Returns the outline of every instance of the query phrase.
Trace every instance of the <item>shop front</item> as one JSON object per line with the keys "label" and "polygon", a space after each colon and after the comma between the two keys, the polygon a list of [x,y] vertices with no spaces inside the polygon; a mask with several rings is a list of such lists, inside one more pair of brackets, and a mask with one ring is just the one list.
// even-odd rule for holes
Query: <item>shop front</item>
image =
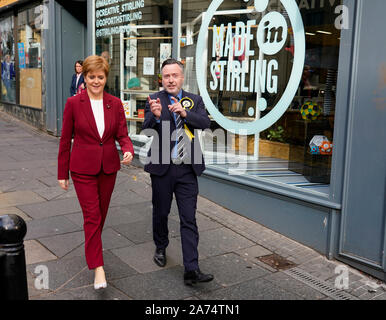
{"label": "shop front", "polygon": [[[107,90],[123,100],[130,134],[141,162],[146,156],[150,139],[141,133],[145,103],[148,95],[162,89],[160,67],[164,60],[171,57],[181,60],[186,68],[184,89],[202,96],[211,119],[211,129],[198,133],[208,168],[199,181],[202,195],[228,208],[309,246],[331,258],[340,259],[381,278],[385,277],[386,264],[385,247],[385,147],[385,75],[385,42],[379,43],[385,23],[381,17],[377,20],[369,17],[386,9],[384,1],[328,0],[263,0],[259,1],[209,0],[142,0],[136,1],[98,0],[93,3],[95,54],[106,56],[112,67]],[[377,142],[384,146],[381,152],[376,146]],[[365,36],[371,28],[373,37]]]}
{"label": "shop front", "polygon": [[[42,108],[42,41],[43,7],[40,2],[37,2],[17,7],[13,10],[1,15],[0,20],[0,33],[1,87],[0,103],[5,110],[14,114],[21,114],[37,127],[42,128],[42,121],[43,117]],[[18,4],[19,1],[3,1],[0,4],[3,8],[7,6]]]}
{"label": "shop front", "polygon": [[53,0],[30,1],[22,0],[0,0],[0,51],[1,71],[0,94],[0,109],[24,121],[37,128],[47,131],[56,135],[60,135],[62,114],[66,100],[69,96],[71,80],[74,70],[74,62],[85,58],[87,49],[87,1]]}

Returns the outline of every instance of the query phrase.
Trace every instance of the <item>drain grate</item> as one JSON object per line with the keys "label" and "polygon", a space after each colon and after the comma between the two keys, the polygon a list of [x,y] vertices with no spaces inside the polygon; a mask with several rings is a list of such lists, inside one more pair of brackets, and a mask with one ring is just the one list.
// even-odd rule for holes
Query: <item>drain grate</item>
{"label": "drain grate", "polygon": [[335,300],[359,300],[358,298],[342,290],[340,290],[334,287],[329,283],[325,282],[298,268],[291,268],[293,269],[282,271],[286,274],[296,279],[318,291],[327,296]]}

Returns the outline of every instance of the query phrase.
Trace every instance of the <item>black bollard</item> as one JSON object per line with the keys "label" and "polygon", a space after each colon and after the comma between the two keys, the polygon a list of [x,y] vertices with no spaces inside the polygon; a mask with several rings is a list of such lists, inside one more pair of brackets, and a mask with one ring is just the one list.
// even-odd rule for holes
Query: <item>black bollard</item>
{"label": "black bollard", "polygon": [[0,301],[7,300],[28,300],[28,291],[25,256],[23,240],[27,230],[25,221],[20,217],[14,214],[0,216]]}

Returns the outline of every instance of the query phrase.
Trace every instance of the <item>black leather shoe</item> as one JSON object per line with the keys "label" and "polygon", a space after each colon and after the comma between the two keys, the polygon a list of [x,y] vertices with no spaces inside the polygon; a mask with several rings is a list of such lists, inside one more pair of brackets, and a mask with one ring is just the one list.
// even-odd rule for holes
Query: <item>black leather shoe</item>
{"label": "black leather shoe", "polygon": [[202,273],[199,269],[197,270],[184,272],[184,281],[185,285],[187,285],[191,286],[192,284],[204,282],[209,282],[213,280],[214,278],[215,277],[211,274],[206,274]]}
{"label": "black leather shoe", "polygon": [[156,249],[154,256],[154,261],[158,266],[163,267],[166,265],[166,260],[167,262],[166,255],[166,250],[164,249]]}

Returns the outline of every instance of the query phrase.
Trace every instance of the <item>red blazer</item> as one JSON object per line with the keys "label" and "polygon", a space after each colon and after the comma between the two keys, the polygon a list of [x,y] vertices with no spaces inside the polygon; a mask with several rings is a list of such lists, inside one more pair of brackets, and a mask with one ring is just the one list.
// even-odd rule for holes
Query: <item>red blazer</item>
{"label": "red blazer", "polygon": [[[61,134],[58,158],[58,180],[69,179],[69,170],[80,174],[95,175],[99,173],[102,167],[104,172],[108,174],[116,172],[120,169],[120,160],[118,151],[115,142],[116,140],[120,145],[123,153],[129,151],[134,155],[133,145],[128,135],[127,126],[124,111],[121,100],[105,92],[103,96],[105,130],[102,139],[100,138],[88,95],[86,89],[82,93],[67,99],[63,116],[62,134]],[[71,151],[71,139],[74,139]]]}

